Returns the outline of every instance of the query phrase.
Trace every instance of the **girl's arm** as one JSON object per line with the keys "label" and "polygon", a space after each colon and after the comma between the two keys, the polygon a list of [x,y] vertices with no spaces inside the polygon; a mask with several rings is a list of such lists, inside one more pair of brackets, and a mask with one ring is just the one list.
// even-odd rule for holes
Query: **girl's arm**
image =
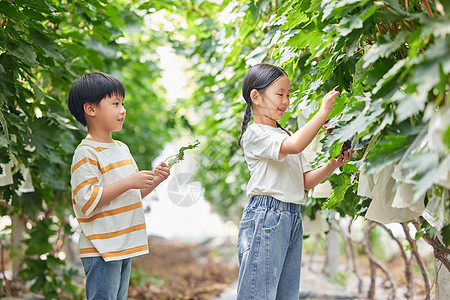
{"label": "girl's arm", "polygon": [[354,151],[352,149],[344,152],[344,158],[342,159],[339,157],[332,160],[320,168],[303,174],[304,178],[304,187],[306,190],[310,190],[323,181],[332,173],[335,169],[344,165],[346,161],[351,159]]}
{"label": "girl's arm", "polygon": [[341,94],[337,91],[332,91],[327,93],[323,99],[321,108],[319,110],[310,121],[306,124],[299,130],[291,136],[287,137],[283,142],[280,149],[280,154],[297,154],[303,151],[312,141],[327,119],[328,116],[332,110],[335,103],[336,103],[335,98]]}

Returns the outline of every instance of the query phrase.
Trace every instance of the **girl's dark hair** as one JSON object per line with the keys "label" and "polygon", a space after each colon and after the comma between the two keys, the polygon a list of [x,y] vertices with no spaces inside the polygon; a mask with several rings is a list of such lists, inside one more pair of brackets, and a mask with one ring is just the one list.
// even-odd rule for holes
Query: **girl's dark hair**
{"label": "girl's dark hair", "polygon": [[[251,91],[254,89],[261,93],[271,84],[281,76],[287,76],[286,72],[281,68],[277,66],[263,63],[264,64],[259,64],[252,67],[248,70],[243,80],[242,95],[247,104],[246,107],[244,117],[242,124],[241,133],[238,139],[238,146],[241,147],[241,140],[244,133],[247,128],[249,123],[251,119],[251,111],[252,101],[250,95]],[[276,121],[277,127],[283,129],[287,134],[291,134],[285,129]]]}
{"label": "girl's dark hair", "polygon": [[84,108],[84,104],[89,103],[97,105],[99,104],[101,100],[107,96],[111,97],[115,95],[125,98],[125,89],[122,83],[114,76],[100,72],[94,72],[82,76],[74,83],[70,90],[68,100],[68,104],[70,112],[79,122],[86,126],[86,122]]}

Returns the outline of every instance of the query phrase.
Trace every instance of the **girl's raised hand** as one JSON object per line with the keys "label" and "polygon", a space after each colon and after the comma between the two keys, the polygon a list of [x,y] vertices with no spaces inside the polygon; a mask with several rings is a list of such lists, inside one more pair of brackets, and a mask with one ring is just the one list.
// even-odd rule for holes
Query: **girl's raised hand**
{"label": "girl's raised hand", "polygon": [[336,158],[330,161],[330,164],[335,168],[341,167],[345,165],[346,161],[347,161],[351,160],[354,150],[352,149],[347,150],[349,151],[345,151],[340,155]]}
{"label": "girl's raised hand", "polygon": [[335,98],[339,96],[341,92],[337,91],[333,90],[333,91],[328,92],[324,97],[322,101],[321,110],[324,110],[328,114],[332,111],[333,107],[334,104],[336,103]]}

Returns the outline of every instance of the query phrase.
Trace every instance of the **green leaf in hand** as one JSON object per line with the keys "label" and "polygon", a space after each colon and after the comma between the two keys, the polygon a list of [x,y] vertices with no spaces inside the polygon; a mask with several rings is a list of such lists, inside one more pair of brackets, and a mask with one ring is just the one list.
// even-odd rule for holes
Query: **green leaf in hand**
{"label": "green leaf in hand", "polygon": [[183,160],[184,158],[184,151],[196,148],[200,143],[198,140],[196,140],[183,147],[181,147],[176,155],[173,155],[167,158],[166,159],[164,162],[167,162],[168,167],[170,168],[175,164]]}

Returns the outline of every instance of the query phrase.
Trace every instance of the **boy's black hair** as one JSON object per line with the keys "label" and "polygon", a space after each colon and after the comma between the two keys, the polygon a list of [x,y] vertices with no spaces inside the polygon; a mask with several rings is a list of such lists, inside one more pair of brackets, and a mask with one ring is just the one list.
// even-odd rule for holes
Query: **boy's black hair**
{"label": "boy's black hair", "polygon": [[111,97],[115,95],[125,98],[125,89],[121,81],[119,81],[115,76],[100,72],[93,72],[82,76],[74,83],[69,92],[68,103],[69,109],[72,115],[81,123],[86,127],[86,121],[84,109],[84,104],[89,103],[96,105],[98,105],[105,96]]}

